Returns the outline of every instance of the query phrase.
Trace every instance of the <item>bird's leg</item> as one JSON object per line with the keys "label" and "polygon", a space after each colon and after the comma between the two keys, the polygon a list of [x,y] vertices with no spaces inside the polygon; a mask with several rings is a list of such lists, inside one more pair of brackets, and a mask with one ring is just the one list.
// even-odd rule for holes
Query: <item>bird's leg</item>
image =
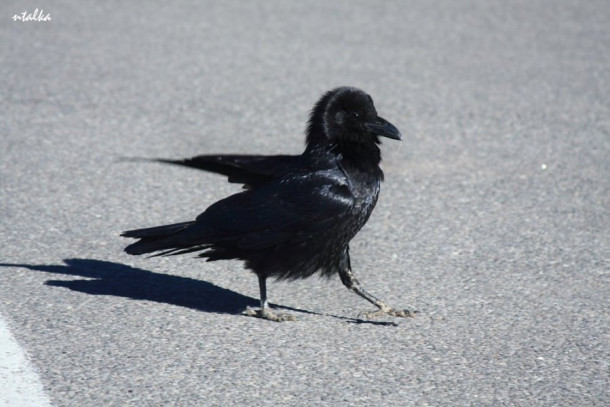
{"label": "bird's leg", "polygon": [[417,311],[403,310],[397,310],[389,306],[384,302],[362,288],[359,282],[355,277],[349,267],[341,267],[339,274],[342,282],[349,290],[354,292],[379,308],[379,311],[366,312],[362,314],[367,318],[372,318],[384,315],[385,314],[397,317],[413,317]]}
{"label": "bird's leg", "polygon": [[277,322],[290,321],[295,321],[296,319],[293,315],[287,314],[274,313],[269,306],[267,299],[266,290],[266,277],[264,276],[258,275],[259,286],[260,292],[260,297],[261,309],[246,309],[243,313],[244,315],[256,317],[265,319]]}

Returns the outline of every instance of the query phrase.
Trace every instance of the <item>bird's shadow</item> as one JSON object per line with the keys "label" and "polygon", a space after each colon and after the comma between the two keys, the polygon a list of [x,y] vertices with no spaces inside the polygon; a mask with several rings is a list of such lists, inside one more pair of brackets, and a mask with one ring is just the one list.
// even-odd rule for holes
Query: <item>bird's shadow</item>
{"label": "bird's shadow", "polygon": [[[0,263],[0,267],[18,267],[55,274],[84,277],[86,279],[66,280],[49,280],[44,283],[49,286],[62,287],[76,291],[93,295],[107,295],[123,297],[138,300],[144,300],[174,305],[212,313],[240,314],[246,308],[260,305],[259,300],[216,285],[209,282],[178,276],[156,273],[119,263],[92,259],[72,259],[63,259],[64,264],[49,265],[21,264]],[[352,323],[368,323],[378,325],[397,325],[393,323],[378,321],[372,321],[320,313],[286,306],[274,305],[274,307],[303,313],[330,316]]]}
{"label": "bird's shadow", "polygon": [[50,265],[14,264],[0,264],[1,267],[20,267],[59,275],[78,276],[86,279],[66,280],[48,280],[44,284],[56,287],[64,287],[68,289],[93,295],[109,295],[123,297],[138,300],[145,300],[175,305],[213,313],[237,313],[249,306],[255,306],[260,303],[257,299],[234,292],[205,281],[193,279],[186,277],[156,273],[122,264],[113,262],[91,259],[63,259],[64,264]]}

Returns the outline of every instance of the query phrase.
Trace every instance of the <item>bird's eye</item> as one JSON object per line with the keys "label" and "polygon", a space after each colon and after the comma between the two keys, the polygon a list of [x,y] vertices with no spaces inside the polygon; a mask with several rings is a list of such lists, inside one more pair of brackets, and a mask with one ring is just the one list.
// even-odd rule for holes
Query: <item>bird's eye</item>
{"label": "bird's eye", "polygon": [[360,114],[357,112],[352,112],[352,116],[356,118],[360,118]]}

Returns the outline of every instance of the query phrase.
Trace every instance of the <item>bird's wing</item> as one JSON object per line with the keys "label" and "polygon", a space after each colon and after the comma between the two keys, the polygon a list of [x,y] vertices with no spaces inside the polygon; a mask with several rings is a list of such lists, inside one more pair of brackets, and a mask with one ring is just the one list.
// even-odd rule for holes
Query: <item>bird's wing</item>
{"label": "bird's wing", "polygon": [[232,183],[240,183],[251,186],[257,186],[272,179],[283,175],[295,168],[299,165],[301,156],[289,155],[275,155],[271,156],[255,155],[201,155],[190,158],[178,160],[166,159],[155,159],[154,161],[188,167],[207,171],[217,173],[228,176],[228,181]]}
{"label": "bird's wing", "polygon": [[180,234],[178,245],[183,247],[206,243],[225,244],[242,249],[253,250],[276,246],[285,243],[297,243],[321,237],[329,228],[342,222],[354,206],[354,199],[344,175],[339,169],[319,171],[312,173],[294,173],[266,184],[261,187],[233,195],[210,206],[205,212],[198,216],[195,224]]}

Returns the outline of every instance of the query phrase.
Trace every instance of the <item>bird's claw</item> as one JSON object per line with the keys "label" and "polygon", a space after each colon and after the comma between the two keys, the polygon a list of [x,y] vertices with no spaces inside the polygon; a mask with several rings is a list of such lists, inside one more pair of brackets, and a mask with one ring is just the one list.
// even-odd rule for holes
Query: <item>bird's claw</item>
{"label": "bird's claw", "polygon": [[247,309],[242,312],[242,315],[250,316],[264,319],[276,322],[293,321],[298,320],[293,316],[289,314],[281,313],[275,313],[268,309]]}
{"label": "bird's claw", "polygon": [[384,307],[375,311],[363,312],[358,315],[367,319],[371,319],[380,317],[388,315],[394,317],[409,318],[413,317],[419,312],[414,310],[397,310],[393,308],[388,307]]}

